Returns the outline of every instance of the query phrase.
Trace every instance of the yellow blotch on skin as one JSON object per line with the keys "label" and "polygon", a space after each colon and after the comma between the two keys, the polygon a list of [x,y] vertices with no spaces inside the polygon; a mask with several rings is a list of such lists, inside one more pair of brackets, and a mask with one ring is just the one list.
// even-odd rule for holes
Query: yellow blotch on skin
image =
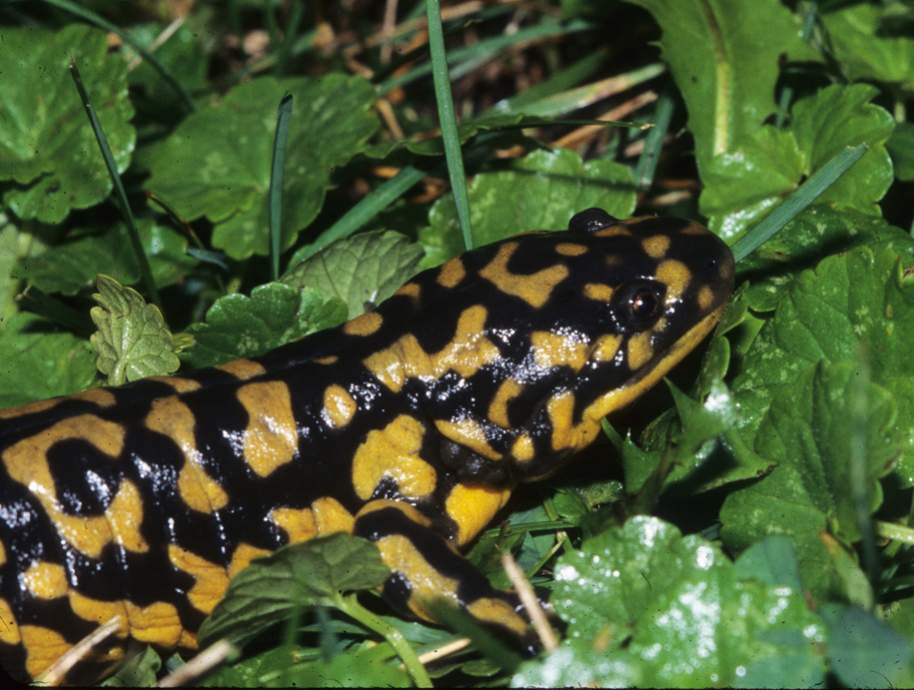
{"label": "yellow blotch on skin", "polygon": [[616,224],[600,230],[593,233],[594,236],[599,237],[627,236],[631,236],[632,232],[630,228],[623,224]]}
{"label": "yellow blotch on skin", "polygon": [[512,378],[508,378],[502,382],[494,395],[488,411],[488,418],[496,424],[504,428],[510,428],[510,424],[507,407],[510,402],[522,392],[523,388],[522,384]]}
{"label": "yellow blotch on skin", "polygon": [[546,303],[553,289],[569,275],[569,269],[560,263],[528,275],[515,274],[510,272],[508,268],[509,260],[520,245],[516,242],[508,242],[500,247],[496,255],[489,264],[479,271],[479,275],[493,283],[502,292],[521,298],[534,308],[540,308]]}
{"label": "yellow blotch on skin", "polygon": [[394,296],[407,296],[415,300],[419,299],[421,295],[421,286],[417,283],[406,283],[394,293]]}
{"label": "yellow blotch on skin", "polygon": [[467,418],[455,421],[443,420],[435,420],[435,426],[441,435],[458,444],[469,448],[478,454],[493,461],[500,460],[503,455],[491,447],[486,438],[483,427],[475,420]]}
{"label": "yellow blotch on skin", "polygon": [[342,329],[345,334],[353,336],[368,336],[378,331],[383,323],[383,318],[376,312],[367,312],[349,321],[343,325]]}
{"label": "yellow blotch on skin", "polygon": [[106,601],[94,599],[86,596],[75,590],[70,590],[68,597],[71,610],[79,617],[87,621],[102,625],[116,616],[120,616],[120,625],[117,633],[120,638],[126,636],[129,624],[129,619],[125,602],[120,600],[116,601]]}
{"label": "yellow blotch on skin", "polygon": [[56,503],[57,497],[54,483],[47,461],[46,453],[54,445],[62,440],[75,439],[85,441],[113,459],[123,450],[124,428],[120,425],[90,414],[84,414],[60,420],[43,431],[17,442],[5,450],[2,455],[2,460],[11,479],[25,486],[40,499]]}
{"label": "yellow blotch on skin", "polygon": [[292,412],[290,391],[287,384],[281,381],[248,384],[240,388],[236,394],[249,416],[249,422],[243,436],[243,450],[245,459],[249,467],[260,477],[266,477],[282,465],[292,461],[298,452],[298,434],[296,422]]}
{"label": "yellow blotch on skin", "polygon": [[510,489],[496,489],[480,485],[474,486],[458,483],[453,487],[446,500],[445,505],[446,512],[455,522],[458,528],[457,541],[458,545],[463,546],[471,540],[491,521],[494,516],[507,502],[511,494]]}
{"label": "yellow blotch on skin", "polygon": [[137,552],[147,552],[149,547],[140,533],[143,517],[143,507],[141,495],[135,484],[128,480],[122,480],[118,491],[102,517],[82,517],[69,515],[58,508],[56,503],[39,498],[49,518],[55,525],[58,534],[62,536],[76,549],[90,558],[98,559],[104,547],[113,539],[115,543],[130,551]]}
{"label": "yellow blotch on skin", "polygon": [[25,586],[34,597],[45,599],[54,599],[66,595],[69,587],[65,568],[61,565],[54,563],[39,561],[31,565],[20,577]]}
{"label": "yellow blotch on skin", "polygon": [[505,626],[518,635],[523,635],[528,627],[526,621],[514,611],[513,607],[505,601],[497,598],[481,597],[467,605],[467,611],[474,617],[480,620]]}
{"label": "yellow blotch on skin", "polygon": [[371,513],[391,508],[396,510],[402,513],[414,523],[423,526],[427,527],[431,526],[431,522],[428,518],[412,505],[399,501],[387,499],[377,499],[368,503],[359,510],[358,515],[359,519]]}
{"label": "yellow blotch on skin", "polygon": [[126,604],[127,613],[130,624],[131,636],[141,642],[169,647],[176,646],[181,637],[183,629],[176,607],[170,603],[158,601],[144,607],[137,606],[128,600]]}
{"label": "yellow blotch on skin", "polygon": [[198,390],[201,386],[200,382],[191,379],[180,377],[159,376],[148,378],[151,380],[163,383],[171,387],[178,393],[183,393],[192,392]]}
{"label": "yellow blotch on skin", "polygon": [[369,499],[380,481],[385,477],[389,477],[397,482],[398,490],[405,496],[417,498],[427,497],[434,490],[437,478],[436,470],[418,455],[424,434],[424,426],[416,419],[408,415],[399,415],[383,429],[370,431],[365,440],[356,451],[352,464],[353,484],[357,495],[364,500]]}
{"label": "yellow blotch on skin", "polygon": [[623,339],[621,335],[602,335],[596,342],[594,347],[592,356],[595,361],[602,362],[613,360],[616,355]]}
{"label": "yellow blotch on skin", "polygon": [[339,532],[351,533],[354,525],[354,517],[339,501],[331,497],[323,497],[314,501],[311,505],[311,509],[314,515],[318,536],[324,536]]}
{"label": "yellow blotch on skin", "polygon": [[642,241],[642,245],[644,250],[651,258],[658,259],[662,258],[667,252],[670,246],[670,240],[668,236],[660,234],[649,237]]}
{"label": "yellow blotch on skin", "polygon": [[191,575],[195,579],[195,583],[187,593],[187,597],[192,606],[207,615],[211,612],[224,595],[229,583],[229,578],[226,569],[172,543],[168,548],[169,559],[176,568]]}
{"label": "yellow blotch on skin", "polygon": [[673,259],[669,259],[660,263],[656,270],[656,279],[667,286],[667,300],[674,299],[680,297],[685,291],[691,278],[691,272],[687,266],[682,262]]}
{"label": "yellow blotch on skin", "polygon": [[331,427],[339,429],[348,425],[357,410],[357,404],[348,391],[339,385],[334,384],[325,388],[323,399],[323,416],[325,420]]}
{"label": "yellow blotch on skin", "polygon": [[339,359],[337,355],[327,355],[329,356],[317,357],[313,361],[319,364],[326,365],[331,365],[336,363]]}
{"label": "yellow blotch on skin", "polygon": [[193,633],[183,629],[177,644],[177,647],[192,650],[196,650],[199,646],[197,636]]}
{"label": "yellow blotch on skin", "polygon": [[639,369],[650,360],[653,355],[653,350],[651,346],[651,341],[652,331],[647,331],[630,336],[627,346],[627,363],[629,367],[633,372]]}
{"label": "yellow blotch on skin", "polygon": [[217,366],[216,368],[230,374],[240,380],[247,380],[265,374],[266,370],[261,364],[249,359],[241,358]]}
{"label": "yellow blotch on skin", "polygon": [[101,388],[97,388],[80,392],[70,396],[74,399],[80,400],[92,403],[102,407],[110,407],[116,403],[116,398],[110,391]]}
{"label": "yellow blotch on skin", "polygon": [[314,512],[309,508],[295,508],[283,507],[270,510],[270,519],[285,532],[290,543],[296,543],[309,540],[316,536],[318,532]]}
{"label": "yellow blotch on skin", "polygon": [[715,295],[712,289],[709,286],[705,285],[698,290],[697,299],[699,307],[702,311],[708,310],[713,303]]}
{"label": "yellow blotch on skin", "polygon": [[243,542],[237,546],[227,569],[229,578],[233,577],[239,572],[248,566],[253,559],[262,557],[268,555],[271,551],[257,547],[247,543]]}
{"label": "yellow blotch on skin", "polygon": [[526,434],[522,434],[517,437],[512,446],[511,453],[512,457],[521,462],[528,462],[535,457],[535,446],[530,436]]}
{"label": "yellow blotch on skin", "polygon": [[606,284],[600,283],[586,283],[583,290],[585,296],[589,299],[604,302],[609,302],[611,299],[614,291],[612,287]]}
{"label": "yellow blotch on skin", "polygon": [[537,366],[543,369],[561,366],[567,366],[576,371],[580,370],[586,362],[589,348],[587,341],[581,338],[544,331],[536,331],[530,335],[534,359]]}
{"label": "yellow blotch on skin", "polygon": [[154,400],[145,422],[146,427],[155,432],[168,436],[177,444],[185,459],[177,480],[177,487],[182,500],[193,510],[208,514],[221,509],[228,503],[228,495],[215,479],[210,476],[202,465],[201,455],[197,447],[194,433],[196,420],[190,408],[177,397],[171,396]]}
{"label": "yellow blotch on skin", "polygon": [[573,417],[575,398],[573,393],[565,391],[554,396],[547,402],[547,410],[552,426],[552,450],[579,449],[584,447],[595,439],[599,431],[599,426],[598,422],[585,416],[579,424],[573,424]]}
{"label": "yellow blotch on skin", "polygon": [[563,242],[557,244],[555,247],[555,251],[559,254],[565,256],[579,256],[585,254],[589,249],[584,245],[573,243],[567,243]]}
{"label": "yellow blotch on skin", "polygon": [[424,600],[432,600],[443,597],[456,605],[460,604],[457,595],[458,580],[443,575],[425,559],[408,537],[400,535],[388,535],[377,541],[382,560],[392,571],[402,573],[410,584],[411,590],[408,606],[412,612],[422,619],[431,621],[432,617],[423,605]]}
{"label": "yellow blotch on skin", "polygon": [[0,410],[0,419],[9,419],[45,411],[54,407],[62,402],[64,398],[59,397],[38,401],[24,405]]}
{"label": "yellow blotch on skin", "polygon": [[450,289],[456,287],[466,277],[466,271],[462,261],[459,257],[447,261],[441,268],[437,278],[437,283],[443,287]]}
{"label": "yellow blotch on skin", "polygon": [[31,625],[22,625],[20,629],[21,641],[26,653],[26,672],[34,678],[40,675],[72,647],[60,634],[53,630],[41,626]]}
{"label": "yellow blotch on skin", "polygon": [[4,598],[0,598],[0,642],[11,645],[18,645],[21,641],[19,627],[8,601]]}
{"label": "yellow blotch on skin", "polygon": [[453,370],[465,378],[469,378],[483,366],[496,360],[499,356],[499,349],[483,334],[488,311],[483,306],[475,305],[464,310],[459,317],[455,335],[451,342],[437,353],[429,354],[423,349],[413,334],[404,335],[389,347],[366,358],[363,363],[384,385],[394,392],[399,392],[408,378],[439,378],[449,370]]}

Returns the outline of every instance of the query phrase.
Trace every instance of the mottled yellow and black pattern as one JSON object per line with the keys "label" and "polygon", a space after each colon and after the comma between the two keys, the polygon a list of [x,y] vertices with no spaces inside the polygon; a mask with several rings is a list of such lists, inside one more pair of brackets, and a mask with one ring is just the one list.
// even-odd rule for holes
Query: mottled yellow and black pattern
{"label": "mottled yellow and black pattern", "polygon": [[173,378],[158,378],[0,411],[0,651],[5,668],[21,676],[36,676],[84,635],[117,614],[124,622],[119,638],[98,653],[96,661],[116,660],[127,637],[165,647],[194,648],[196,628],[224,594],[230,577],[255,558],[285,544],[339,531],[352,532],[376,541],[393,573],[383,593],[395,604],[426,617],[421,601],[430,595],[446,595],[480,619],[522,634],[527,626],[510,595],[496,591],[458,552],[495,516],[517,484],[553,473],[567,456],[595,440],[601,417],[635,399],[694,347],[716,324],[733,285],[733,259],[725,245],[702,227],[685,221],[654,218],[619,223],[595,209],[575,216],[568,232],[527,234],[472,251],[418,276],[372,312],[264,355]]}

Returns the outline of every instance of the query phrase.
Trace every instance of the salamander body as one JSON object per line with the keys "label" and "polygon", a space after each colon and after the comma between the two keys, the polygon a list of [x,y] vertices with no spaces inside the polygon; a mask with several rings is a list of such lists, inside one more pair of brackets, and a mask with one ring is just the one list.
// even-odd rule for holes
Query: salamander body
{"label": "salamander body", "polygon": [[444,595],[483,621],[522,634],[527,626],[509,594],[495,590],[459,553],[496,515],[519,483],[545,478],[598,435],[600,418],[637,398],[705,337],[718,320],[733,286],[733,259],[725,245],[701,226],[687,221],[656,218],[619,222],[593,208],[574,217],[568,231],[526,234],[469,252],[415,277],[374,311],[263,355],[176,377],[154,378],[0,411],[0,659],[9,673],[33,678],[100,623],[121,615],[122,629],[95,661],[117,660],[127,638],[164,647],[195,648],[195,631],[225,593],[230,577],[256,558],[284,545],[342,530],[375,541],[392,573],[384,588],[384,597],[424,618],[423,597]]}

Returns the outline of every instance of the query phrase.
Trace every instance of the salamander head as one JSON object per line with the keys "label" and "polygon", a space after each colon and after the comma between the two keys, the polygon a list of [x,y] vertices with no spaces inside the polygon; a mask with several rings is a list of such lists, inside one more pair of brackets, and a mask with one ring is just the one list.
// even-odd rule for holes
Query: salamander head
{"label": "salamander head", "polygon": [[[666,218],[645,218],[619,222],[596,208],[574,215],[567,232],[537,236],[540,254],[549,248],[562,257],[570,278],[555,284],[542,308],[529,312],[530,346],[534,363],[560,373],[552,378],[548,392],[537,403],[512,454],[524,477],[535,478],[555,469],[555,458],[588,445],[597,435],[601,417],[628,404],[656,383],[709,333],[720,318],[734,285],[734,261],[728,247],[707,229],[691,221]],[[534,251],[534,243],[528,243],[524,251]],[[517,256],[517,265],[523,264],[523,257]]]}

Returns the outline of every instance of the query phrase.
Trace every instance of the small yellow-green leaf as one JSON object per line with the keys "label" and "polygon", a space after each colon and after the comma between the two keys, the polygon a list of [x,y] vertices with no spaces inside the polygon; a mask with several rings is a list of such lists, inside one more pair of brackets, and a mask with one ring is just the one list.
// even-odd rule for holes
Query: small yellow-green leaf
{"label": "small yellow-green leaf", "polygon": [[177,370],[180,364],[176,351],[173,337],[158,307],[146,303],[142,296],[131,288],[124,286],[109,276],[99,275],[96,281],[97,292],[92,297],[100,305],[90,309],[90,315],[98,330],[91,336],[90,341],[97,354],[97,369],[106,376],[109,385],[117,385],[149,376],[170,374]]}

